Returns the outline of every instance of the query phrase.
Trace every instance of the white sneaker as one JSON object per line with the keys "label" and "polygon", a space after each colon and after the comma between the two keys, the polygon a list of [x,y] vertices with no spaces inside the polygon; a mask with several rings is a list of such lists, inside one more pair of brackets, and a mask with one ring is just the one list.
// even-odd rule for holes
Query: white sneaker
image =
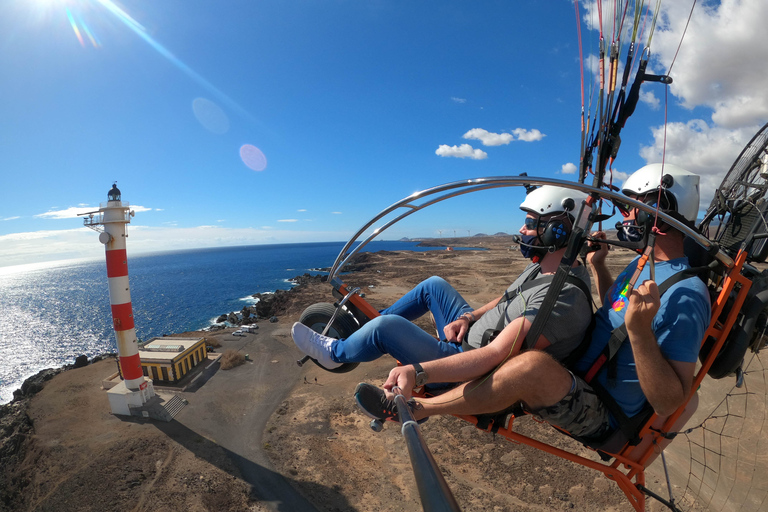
{"label": "white sneaker", "polygon": [[343,364],[332,361],[331,354],[331,347],[333,342],[337,341],[336,339],[319,334],[303,324],[296,322],[292,328],[292,337],[296,345],[300,350],[314,359],[321,365],[327,369],[335,369]]}

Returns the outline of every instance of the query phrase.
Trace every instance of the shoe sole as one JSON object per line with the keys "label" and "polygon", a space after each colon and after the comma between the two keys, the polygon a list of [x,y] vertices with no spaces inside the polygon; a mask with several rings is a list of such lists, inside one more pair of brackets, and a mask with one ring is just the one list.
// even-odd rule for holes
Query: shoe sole
{"label": "shoe sole", "polygon": [[398,419],[395,417],[384,417],[376,416],[369,412],[362,404],[359,398],[359,392],[356,390],[354,397],[357,404],[361,412],[365,415],[372,419],[382,421],[391,421],[399,423]]}

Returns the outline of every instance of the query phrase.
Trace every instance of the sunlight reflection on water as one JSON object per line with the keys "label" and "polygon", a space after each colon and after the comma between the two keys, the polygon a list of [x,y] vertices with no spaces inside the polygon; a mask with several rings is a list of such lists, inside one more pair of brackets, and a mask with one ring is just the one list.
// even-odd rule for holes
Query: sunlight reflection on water
{"label": "sunlight reflection on water", "polygon": [[116,351],[109,321],[109,300],[102,265],[76,263],[70,265],[34,268],[28,271],[4,272],[0,278],[0,302],[2,309],[0,316],[0,404],[12,400],[12,392],[22,384],[23,380],[44,368],[56,367],[73,362],[78,355],[85,354],[91,357],[100,353]]}

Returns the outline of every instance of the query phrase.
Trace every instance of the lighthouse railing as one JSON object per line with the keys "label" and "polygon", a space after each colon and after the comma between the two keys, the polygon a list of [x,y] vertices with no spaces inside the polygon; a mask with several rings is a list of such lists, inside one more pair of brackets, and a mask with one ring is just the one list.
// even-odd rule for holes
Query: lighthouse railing
{"label": "lighthouse railing", "polygon": [[[106,202],[101,202],[100,204],[100,208],[119,207],[129,208],[130,204],[128,201],[108,201]],[[119,205],[115,205],[114,203],[118,203],[117,202],[121,203]]]}

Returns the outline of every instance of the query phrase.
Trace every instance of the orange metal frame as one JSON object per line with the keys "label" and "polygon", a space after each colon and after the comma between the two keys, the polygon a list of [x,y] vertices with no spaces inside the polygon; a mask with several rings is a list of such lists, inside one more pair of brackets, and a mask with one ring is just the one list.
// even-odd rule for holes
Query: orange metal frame
{"label": "orange metal frame", "polygon": [[[636,446],[628,444],[617,453],[607,453],[614,459],[610,463],[591,460],[513,431],[514,416],[510,418],[507,426],[499,427],[496,432],[513,442],[527,445],[600,472],[607,478],[616,482],[636,511],[643,511],[645,507],[646,495],[641,489],[645,484],[645,474],[646,464],[653,456],[658,444],[665,440],[663,435],[671,431],[673,426],[683,413],[684,409],[693,397],[716,358],[737,318],[752,283],[740,273],[747,257],[747,252],[740,251],[724,277],[719,294],[713,304],[711,321],[702,341],[702,345],[710,336],[716,339],[715,343],[695,376],[690,396],[675,412],[664,420],[663,426],[657,430],[650,427],[659,418],[655,413],[642,428],[640,434],[641,443]],[[349,300],[371,320],[380,314],[359,295],[353,294]],[[738,284],[739,286],[734,302],[724,322],[719,320],[727,301]],[[477,426],[478,418],[474,416],[457,416]],[[337,289],[345,296],[349,291],[348,286],[341,284]],[[486,430],[496,429],[496,425],[490,425]]]}
{"label": "orange metal frame", "polygon": [[[690,396],[676,411],[665,420],[661,429],[655,430],[650,427],[658,417],[655,413],[642,428],[640,434],[641,444],[637,446],[627,445],[617,453],[608,453],[613,459],[612,463],[594,461],[512,431],[514,417],[510,419],[508,426],[497,429],[497,433],[516,443],[521,443],[601,472],[609,479],[615,481],[637,512],[644,510],[646,497],[639,486],[645,486],[645,475],[646,463],[654,454],[656,447],[682,414],[712,365],[736,320],[752,282],[740,273],[746,259],[746,253],[742,251],[737,256],[723,281],[721,290],[713,305],[711,321],[702,341],[702,345],[710,335],[717,340],[695,376]],[[718,320],[736,284],[740,285],[735,301],[724,323]],[[459,416],[477,426],[478,419],[473,416]],[[638,446],[645,448],[638,451]]]}

